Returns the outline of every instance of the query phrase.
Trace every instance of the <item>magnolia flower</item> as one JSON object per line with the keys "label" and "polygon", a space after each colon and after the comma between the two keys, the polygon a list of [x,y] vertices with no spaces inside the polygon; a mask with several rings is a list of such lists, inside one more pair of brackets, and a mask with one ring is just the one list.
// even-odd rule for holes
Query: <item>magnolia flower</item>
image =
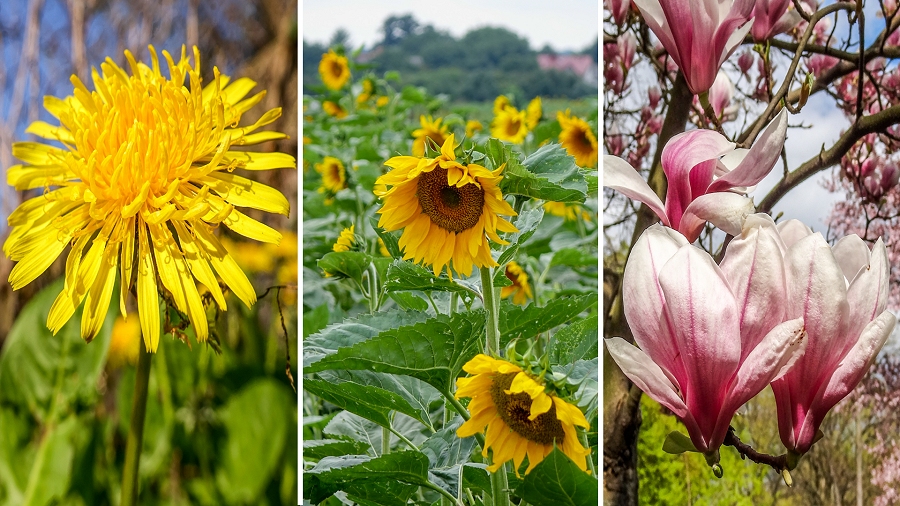
{"label": "magnolia flower", "polygon": [[757,141],[749,150],[738,149],[721,134],[710,130],[694,130],[674,136],[664,147],[661,161],[668,183],[665,205],[649,186],[628,163],[617,157],[606,155],[603,162],[604,185],[644,203],[657,214],[663,224],[679,231],[691,242],[697,239],[705,222],[709,221],[727,233],[736,235],[741,232],[744,218],[753,211],[752,201],[736,192],[746,192],[746,187],[755,185],[770,172],[781,153],[786,134],[787,114],[782,110],[766,128]]}
{"label": "magnolia flower", "polygon": [[716,116],[721,122],[730,121],[736,119],[739,107],[732,103],[734,92],[734,85],[725,73],[720,71],[717,76],[715,81],[709,91],[709,101]]}
{"label": "magnolia flower", "polygon": [[830,248],[820,233],[813,234],[809,228],[795,219],[777,225],[784,244],[787,287],[786,318],[803,318],[808,336],[807,350],[791,371],[772,383],[777,405],[779,430],[782,442],[792,455],[805,454],[817,438],[818,429],[828,411],[847,395],[861,380],[895,326],[896,319],[892,313],[885,310],[888,296],[889,270],[885,245],[880,238],[871,250],[857,235],[846,236]]}
{"label": "magnolia flower", "polygon": [[606,5],[612,16],[616,25],[622,26],[624,22],[629,9],[630,8],[631,0],[605,0]]}
{"label": "magnolia flower", "polygon": [[633,0],[648,26],[654,33],[683,73],[690,89],[695,94],[701,94],[710,88],[722,63],[733,53],[749,30],[755,0],[696,0],[692,1],[676,0]]}
{"label": "magnolia flower", "polygon": [[773,37],[778,34],[786,32],[797,25],[802,19],[799,13],[793,9],[788,10],[792,0],[756,0],[753,12],[753,22],[751,30],[751,34],[754,40],[761,42]]}
{"label": "magnolia flower", "polygon": [[606,340],[607,349],[624,373],[644,392],[674,413],[685,425],[696,449],[707,454],[711,463],[717,460],[717,449],[724,441],[730,422],[737,409],[761,391],[769,382],[785,373],[803,351],[805,344],[802,318],[783,321],[785,290],[782,259],[774,230],[751,229],[732,243],[721,266],[717,266],[710,256],[670,229],[655,225],[647,229],[635,244],[625,268],[623,298],[625,315],[640,350],[617,336]]}

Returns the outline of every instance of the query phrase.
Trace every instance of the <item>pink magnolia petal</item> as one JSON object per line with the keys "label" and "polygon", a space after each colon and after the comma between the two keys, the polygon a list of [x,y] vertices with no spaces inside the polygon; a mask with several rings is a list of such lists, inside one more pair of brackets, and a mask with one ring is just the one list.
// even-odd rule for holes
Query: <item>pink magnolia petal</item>
{"label": "pink magnolia petal", "polygon": [[734,53],[746,36],[752,26],[752,22],[749,15],[737,19],[727,20],[722,23],[713,40],[716,48],[721,48],[718,63],[719,67]]}
{"label": "pink magnolia petal", "polygon": [[779,223],[777,226],[780,235],[786,247],[789,248],[802,239],[813,234],[812,230],[806,225],[796,219],[792,219]]}
{"label": "pink magnolia petal", "polygon": [[739,165],[732,171],[712,183],[709,188],[708,192],[723,191],[736,186],[751,186],[757,184],[771,171],[781,154],[785,138],[787,126],[787,111],[783,109],[769,124],[751,148]]}
{"label": "pink magnolia petal", "polygon": [[738,194],[729,192],[720,192],[703,195],[694,200],[686,209],[678,229],[691,242],[697,239],[704,225],[707,221],[729,234],[736,235],[741,233],[743,223],[746,217],[755,211],[751,199]]}
{"label": "pink magnolia petal", "polygon": [[779,245],[780,240],[773,223],[771,227],[762,227],[744,228],[743,233],[730,243],[720,266],[733,291],[740,313],[740,322],[742,342],[742,360],[746,357],[769,332],[773,328],[784,321],[786,298],[785,274],[782,248]]}
{"label": "pink magnolia petal", "polygon": [[627,377],[646,394],[670,410],[680,418],[685,418],[688,414],[687,406],[677,393],[677,389],[654,361],[643,351],[618,336],[604,340],[610,355]]}
{"label": "pink magnolia petal", "polygon": [[870,251],[868,246],[856,233],[842,238],[833,246],[832,250],[836,260],[848,282],[853,280],[863,267],[867,267],[869,264]]}
{"label": "pink magnolia petal", "polygon": [[689,382],[682,394],[689,409],[694,416],[703,434],[711,434],[723,404],[728,383],[738,368],[741,352],[737,308],[727,280],[709,255],[697,248],[688,245],[682,247],[666,264],[659,274],[659,283],[666,300],[663,312],[671,327]]}
{"label": "pink magnolia petal", "polygon": [[660,199],[633,167],[624,160],[615,156],[605,155],[603,159],[603,180],[604,186],[616,190],[630,198],[637,200],[647,205],[660,218],[663,223],[668,226],[670,222],[666,214],[664,206]]}
{"label": "pink magnolia petal", "polygon": [[[886,249],[883,241],[879,238],[872,250],[871,257],[852,281],[848,289],[848,300],[852,317],[847,331],[849,335],[858,335],[866,323],[871,321],[885,310],[889,293],[889,268]],[[863,242],[863,246],[868,254],[868,249]],[[841,242],[834,246],[836,250]]]}
{"label": "pink magnolia petal", "polygon": [[623,302],[627,319],[636,343],[657,363],[677,380],[683,380],[685,376],[680,357],[671,351],[677,346],[667,326],[663,324],[661,316],[665,302],[665,298],[657,280],[660,272],[665,264],[683,246],[688,244],[682,235],[671,229],[654,224],[643,233],[633,247],[624,271],[623,292]]}
{"label": "pink magnolia petal", "polygon": [[[716,159],[735,148],[733,144],[719,133],[709,130],[694,130],[674,136],[663,149],[661,161],[668,183],[666,198],[666,213],[671,221],[674,228],[679,228],[681,216],[691,201],[700,195],[692,193],[691,174],[692,169],[703,162]],[[708,175],[710,181],[712,175],[711,170]]]}
{"label": "pink magnolia petal", "polygon": [[637,7],[649,28],[655,34],[674,61],[680,65],[681,58],[671,29],[659,0],[633,0],[634,5]]}
{"label": "pink magnolia petal", "polygon": [[770,31],[770,37],[779,34],[789,31],[802,21],[801,15],[796,10],[792,9],[785,12],[774,25]]}
{"label": "pink magnolia petal", "polygon": [[861,333],[857,342],[840,362],[827,384],[820,400],[817,404],[817,408],[826,412],[852,391],[864,376],[896,325],[896,318],[890,311],[885,311],[867,325]]}

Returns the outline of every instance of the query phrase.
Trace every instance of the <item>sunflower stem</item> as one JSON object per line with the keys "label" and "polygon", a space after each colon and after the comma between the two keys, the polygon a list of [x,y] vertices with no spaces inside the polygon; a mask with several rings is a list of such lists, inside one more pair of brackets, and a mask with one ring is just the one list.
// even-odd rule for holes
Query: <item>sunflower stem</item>
{"label": "sunflower stem", "polygon": [[391,430],[389,426],[387,427],[382,427],[382,456],[390,453],[390,448]]}
{"label": "sunflower stem", "polygon": [[496,472],[490,474],[491,487],[492,491],[493,506],[510,506],[508,488],[508,483],[506,471],[506,465],[502,465]]}
{"label": "sunflower stem", "polygon": [[136,374],[130,425],[126,443],[126,450],[123,474],[121,502],[121,506],[132,506],[137,504],[139,476],[139,467],[147,400],[150,368],[150,353],[141,342]]}
{"label": "sunflower stem", "polygon": [[487,355],[500,356],[499,310],[499,302],[494,291],[491,268],[489,267],[480,267],[484,307],[486,314],[486,339],[485,352]]}

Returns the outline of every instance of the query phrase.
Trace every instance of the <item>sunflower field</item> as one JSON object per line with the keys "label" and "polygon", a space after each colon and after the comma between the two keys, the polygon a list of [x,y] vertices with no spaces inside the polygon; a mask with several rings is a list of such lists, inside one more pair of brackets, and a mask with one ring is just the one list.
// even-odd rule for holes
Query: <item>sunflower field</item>
{"label": "sunflower field", "polygon": [[596,504],[598,500],[598,248],[597,103],[499,95],[493,104],[455,104],[420,87],[400,87],[399,73],[368,68],[338,46],[323,54],[319,65],[320,85],[303,88],[302,350],[303,498],[314,504],[406,505]]}

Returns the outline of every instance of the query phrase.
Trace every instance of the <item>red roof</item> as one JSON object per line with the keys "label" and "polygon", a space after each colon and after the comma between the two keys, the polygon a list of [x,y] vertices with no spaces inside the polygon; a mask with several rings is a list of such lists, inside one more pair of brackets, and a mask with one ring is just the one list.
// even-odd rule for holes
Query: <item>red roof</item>
{"label": "red roof", "polygon": [[539,66],[542,70],[550,70],[550,69],[563,71],[568,70],[573,72],[580,76],[583,75],[595,65],[591,55],[565,54],[542,53],[537,55],[537,59]]}

